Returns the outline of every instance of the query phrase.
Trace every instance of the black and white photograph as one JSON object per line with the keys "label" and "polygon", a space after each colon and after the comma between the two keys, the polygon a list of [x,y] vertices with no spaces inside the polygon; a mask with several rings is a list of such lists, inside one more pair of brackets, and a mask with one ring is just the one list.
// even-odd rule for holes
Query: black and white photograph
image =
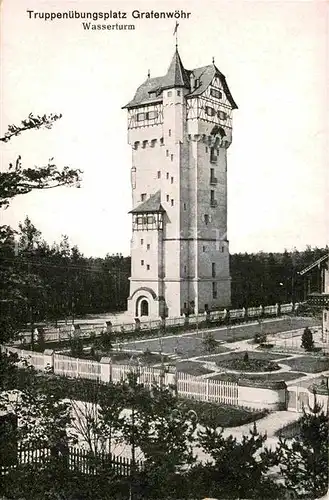
{"label": "black and white photograph", "polygon": [[0,173],[0,500],[324,500],[328,498],[329,448],[329,3],[324,0],[13,0],[0,1],[1,108],[0,113],[1,168]]}

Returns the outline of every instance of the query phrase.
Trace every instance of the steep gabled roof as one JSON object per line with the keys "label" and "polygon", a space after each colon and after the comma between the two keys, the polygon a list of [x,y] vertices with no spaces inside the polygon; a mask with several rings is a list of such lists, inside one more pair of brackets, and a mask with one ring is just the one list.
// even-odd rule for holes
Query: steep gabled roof
{"label": "steep gabled roof", "polygon": [[205,91],[212,81],[215,76],[219,77],[226,95],[233,109],[237,109],[238,107],[234,100],[230,91],[227,84],[225,77],[214,64],[198,68],[197,68],[189,72],[190,74],[193,73],[194,79],[200,80],[200,85],[186,97],[192,97],[197,96],[201,94]]}
{"label": "steep gabled roof", "polygon": [[[129,109],[140,106],[158,103],[162,103],[162,90],[172,88],[186,88],[191,92],[186,97],[193,97],[202,94],[210,84],[214,77],[218,76],[222,84],[225,93],[233,109],[237,109],[237,106],[228,87],[225,77],[214,64],[191,70],[186,70],[183,65],[177,49],[176,49],[173,58],[168,69],[167,74],[161,77],[149,78],[141,85],[138,88],[133,99],[128,104],[123,107]],[[199,80],[200,85],[194,90],[191,89],[191,76],[193,76],[193,80]]]}
{"label": "steep gabled roof", "polygon": [[149,198],[134,209],[129,212],[130,213],[134,214],[143,213],[154,213],[165,212],[165,211],[161,204],[161,195],[160,190],[159,190]]}

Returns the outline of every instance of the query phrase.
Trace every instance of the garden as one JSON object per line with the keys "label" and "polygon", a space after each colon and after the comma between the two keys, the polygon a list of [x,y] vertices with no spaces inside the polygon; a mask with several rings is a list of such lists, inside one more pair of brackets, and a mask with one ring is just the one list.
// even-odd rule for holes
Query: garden
{"label": "garden", "polygon": [[201,357],[199,360],[215,362],[218,367],[227,369],[228,370],[246,372],[266,372],[279,370],[280,366],[272,360],[280,358],[280,355],[275,355],[267,353],[251,351],[253,352],[244,351],[242,352],[236,352],[225,354],[218,356]]}

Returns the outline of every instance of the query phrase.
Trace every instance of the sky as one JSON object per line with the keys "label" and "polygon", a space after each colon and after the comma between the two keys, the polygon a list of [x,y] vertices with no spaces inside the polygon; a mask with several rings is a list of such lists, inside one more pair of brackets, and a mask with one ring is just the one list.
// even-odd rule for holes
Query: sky
{"label": "sky", "polygon": [[[228,152],[228,235],[231,253],[303,249],[308,245],[322,247],[329,243],[329,148],[328,144],[329,76],[329,3],[321,0],[275,1],[270,0],[192,1],[79,1],[3,0],[1,6],[1,133],[6,132],[8,124],[17,124],[29,114],[62,113],[63,117],[49,130],[29,131],[1,146],[1,171],[20,154],[25,166],[43,165],[53,156],[58,167],[68,166],[83,170],[82,188],[60,188],[16,197],[9,208],[1,214],[1,223],[17,227],[27,214],[49,243],[60,240],[62,233],[87,256],[105,256],[108,252],[129,255],[131,231],[131,190],[130,183],[131,151],[127,141],[127,118],[122,106],[132,99],[136,89],[147,77],[148,69],[153,77],[165,74],[175,50],[174,19],[132,19],[132,12],[166,12],[181,10],[191,13],[188,19],[179,19],[179,50],[184,66],[189,69],[210,64],[214,56],[216,65],[225,76],[239,109],[234,111],[232,144]],[[127,12],[127,20],[108,20],[105,24],[135,24],[135,30],[87,31],[79,19],[43,20],[33,13],[70,12]]]}

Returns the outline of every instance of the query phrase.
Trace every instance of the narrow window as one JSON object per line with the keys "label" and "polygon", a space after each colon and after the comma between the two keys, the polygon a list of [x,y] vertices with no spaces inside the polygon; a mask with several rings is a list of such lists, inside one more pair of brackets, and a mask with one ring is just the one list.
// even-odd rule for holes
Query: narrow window
{"label": "narrow window", "polygon": [[171,161],[173,161],[174,156],[175,155],[171,154]]}
{"label": "narrow window", "polygon": [[184,303],[184,309],[188,308],[187,307],[187,303],[185,301]]}
{"label": "narrow window", "polygon": [[169,172],[166,173],[166,178],[169,179]]}
{"label": "narrow window", "polygon": [[174,206],[174,201],[175,200],[171,199],[171,206]]}
{"label": "narrow window", "polygon": [[187,271],[187,267],[185,264],[184,269],[184,270],[185,275]]}
{"label": "narrow window", "polygon": [[215,277],[216,275],[216,264],[214,263],[212,263],[212,277]]}
{"label": "narrow window", "polygon": [[206,246],[203,246],[203,252],[206,252]]}
{"label": "narrow window", "polygon": [[205,148],[205,152],[208,153],[208,147],[206,146]]}
{"label": "narrow window", "polygon": [[141,245],[143,245],[144,241],[142,238],[140,241]]}
{"label": "narrow window", "polygon": [[169,201],[169,197],[170,199],[169,195],[166,195],[166,199],[168,203]]}
{"label": "narrow window", "polygon": [[221,248],[222,253],[224,253],[224,251],[225,247],[223,245]]}
{"label": "narrow window", "polygon": [[215,201],[215,192],[216,191],[212,190],[210,192],[210,204],[212,204],[213,205]]}
{"label": "narrow window", "polygon": [[169,137],[171,137],[171,129],[169,129],[168,132]]}
{"label": "narrow window", "polygon": [[167,94],[168,97],[171,97],[172,95],[172,91],[168,91]]}
{"label": "narrow window", "polygon": [[209,215],[208,214],[204,214],[204,221],[206,225],[209,223]]}
{"label": "narrow window", "polygon": [[167,148],[166,153],[167,158],[169,155],[169,150]]}
{"label": "narrow window", "polygon": [[147,194],[146,193],[142,193],[141,196],[141,201],[145,201],[147,196]]}
{"label": "narrow window", "polygon": [[164,144],[164,138],[160,138],[160,145],[163,146]]}
{"label": "narrow window", "polygon": [[174,180],[173,176],[172,178],[171,176],[171,184],[173,184]]}
{"label": "narrow window", "polygon": [[183,209],[186,210],[187,209],[187,205],[185,202],[183,205]]}
{"label": "narrow window", "polygon": [[157,174],[157,178],[160,179],[161,177],[161,171],[158,171]]}
{"label": "narrow window", "polygon": [[150,270],[150,265],[148,265],[146,266],[147,270]]}
{"label": "narrow window", "polygon": [[217,284],[216,282],[212,282],[212,293],[213,299],[216,299],[217,297]]}
{"label": "narrow window", "polygon": [[142,142],[142,148],[145,149],[147,145],[147,142],[149,141],[145,140]]}
{"label": "narrow window", "polygon": [[150,250],[150,244],[147,244],[147,250]]}
{"label": "narrow window", "polygon": [[179,90],[177,90],[177,96],[180,96],[181,95],[181,91]]}
{"label": "narrow window", "polygon": [[144,260],[141,260],[141,266],[144,266]]}

